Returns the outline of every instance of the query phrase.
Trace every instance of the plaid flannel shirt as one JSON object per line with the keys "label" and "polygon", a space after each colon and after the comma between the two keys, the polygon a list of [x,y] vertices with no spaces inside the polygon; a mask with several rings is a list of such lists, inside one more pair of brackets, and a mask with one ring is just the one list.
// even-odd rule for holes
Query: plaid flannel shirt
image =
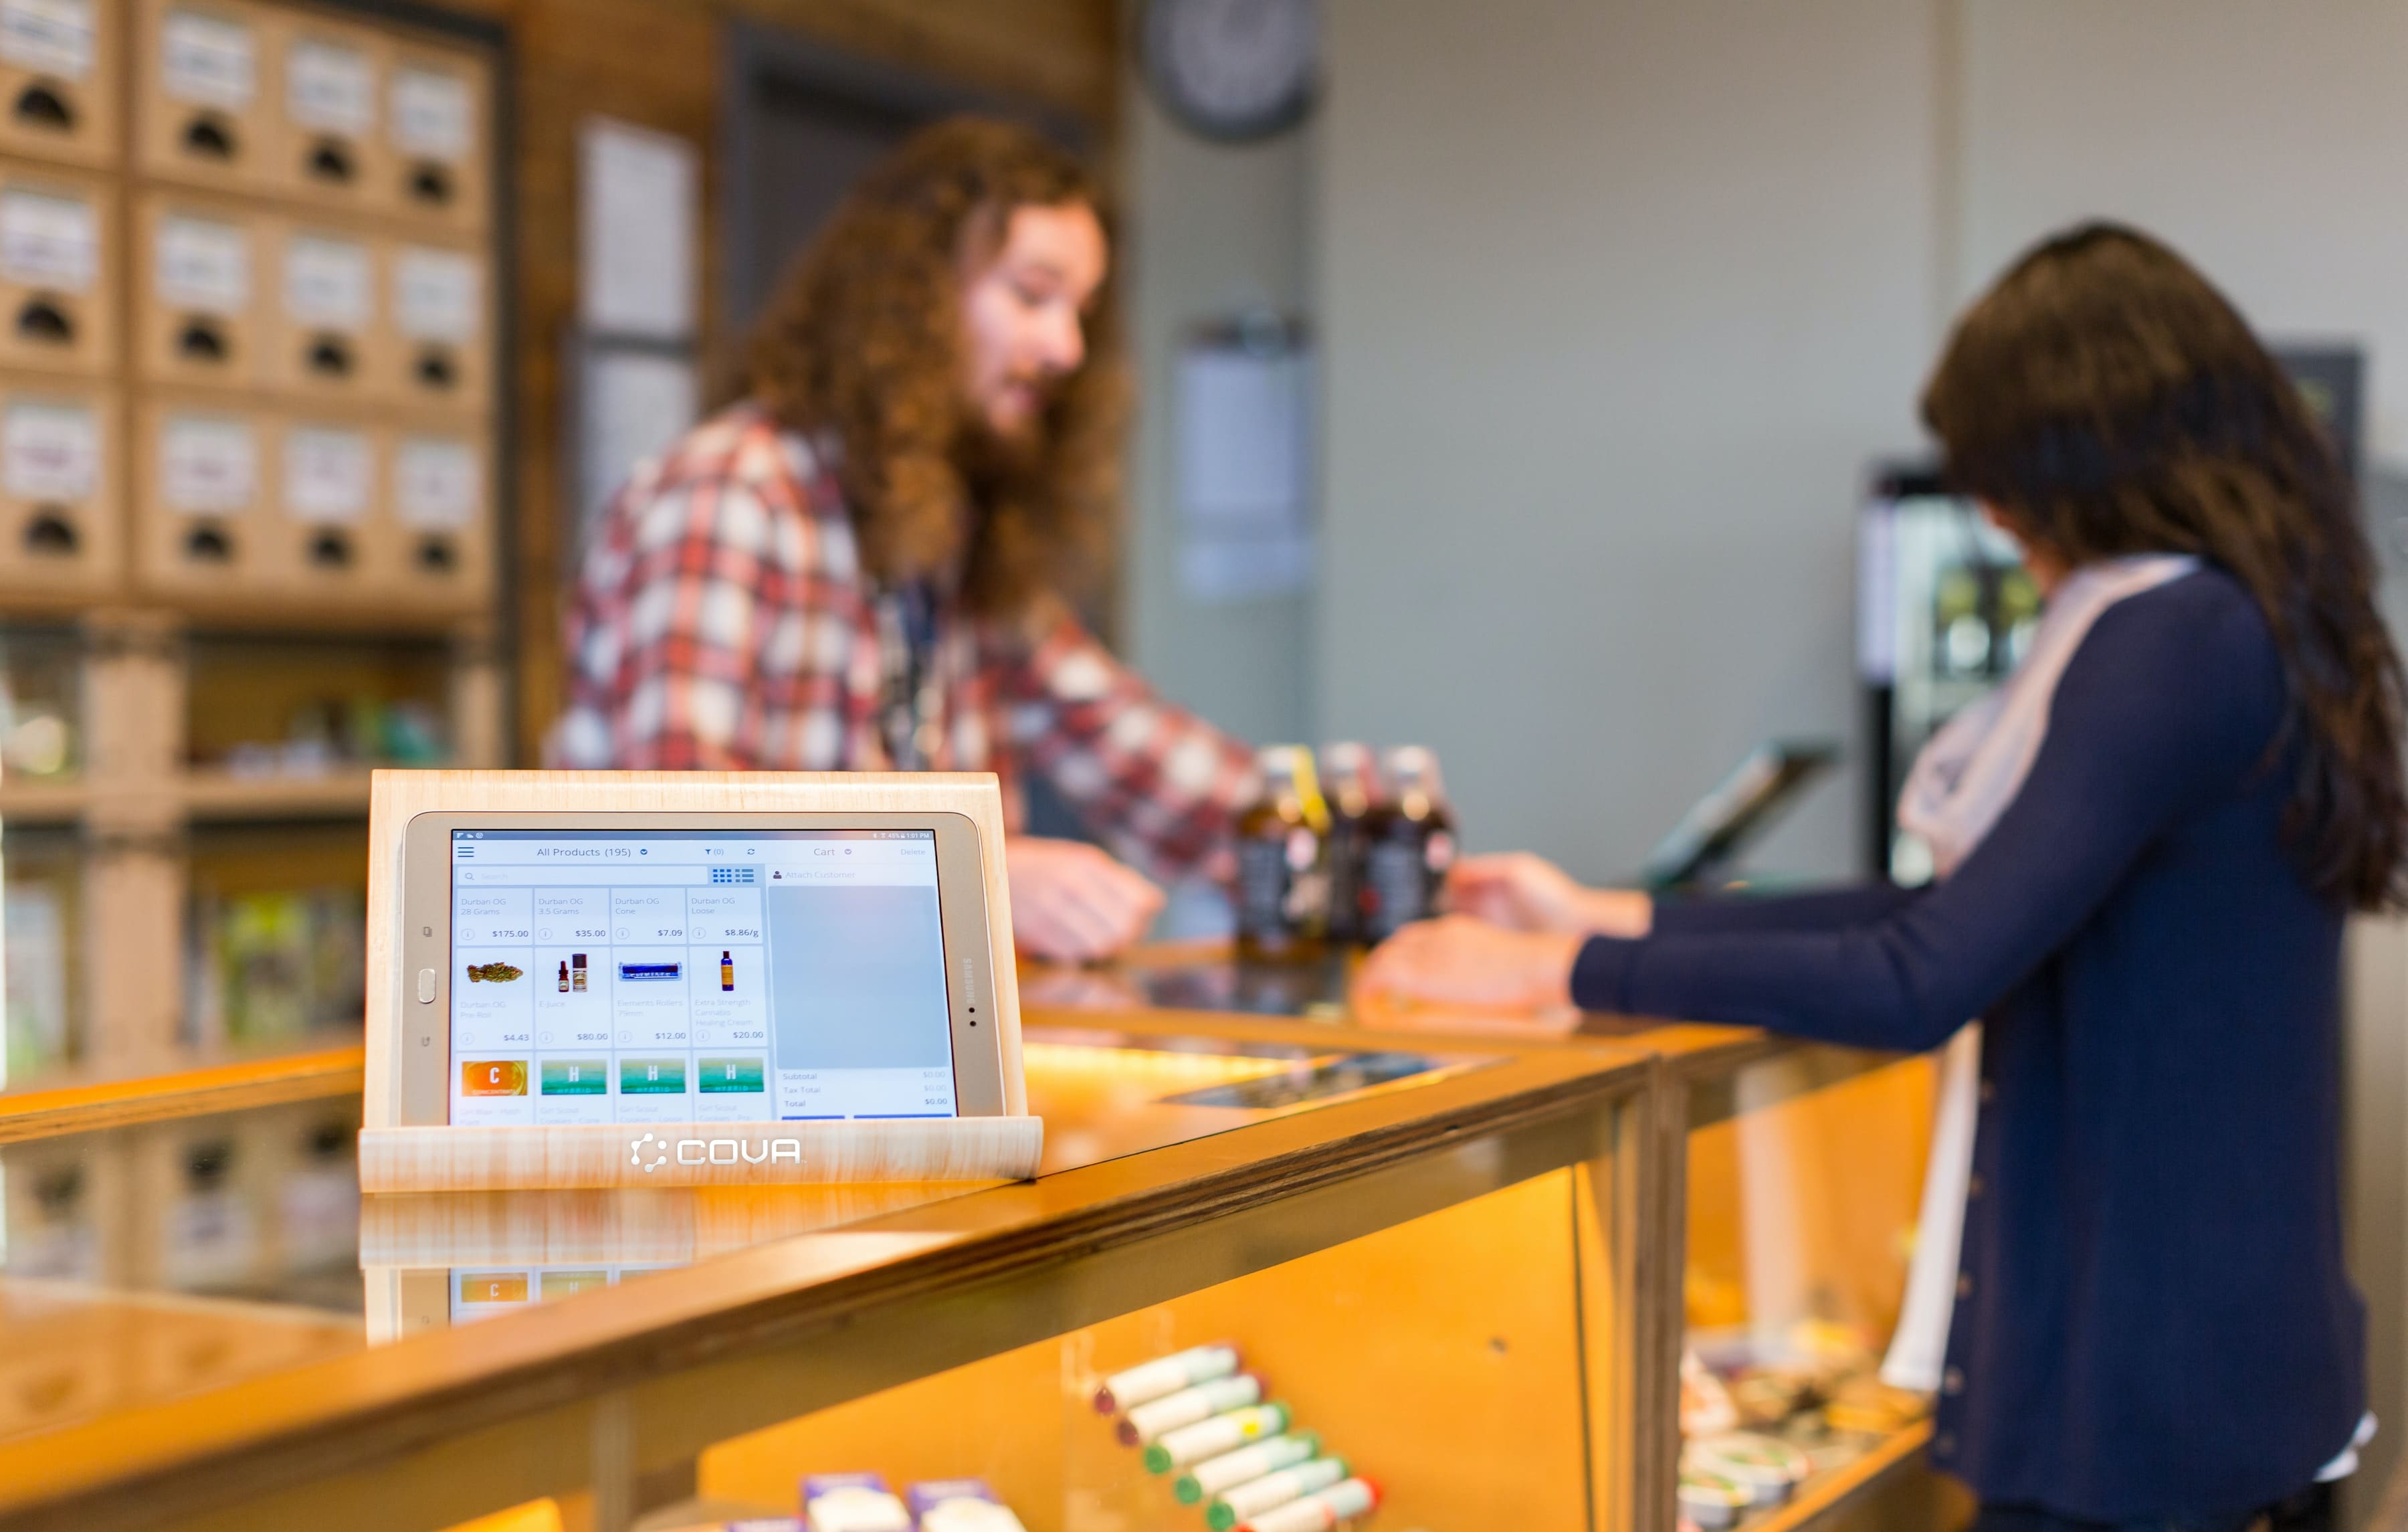
{"label": "plaid flannel shirt", "polygon": [[[570,700],[547,752],[560,766],[630,769],[882,770],[891,764],[881,724],[886,671],[876,604],[838,487],[805,440],[742,404],[702,424],[634,475],[595,533],[566,626]],[[1023,823],[1022,772],[1039,772],[1116,854],[1162,878],[1214,869],[1235,816],[1257,788],[1250,752],[1198,719],[1164,702],[1067,614],[1037,643],[1000,633],[949,605],[939,608],[930,667],[938,710],[923,736],[930,770],[994,770],[1002,780],[1008,823]]]}

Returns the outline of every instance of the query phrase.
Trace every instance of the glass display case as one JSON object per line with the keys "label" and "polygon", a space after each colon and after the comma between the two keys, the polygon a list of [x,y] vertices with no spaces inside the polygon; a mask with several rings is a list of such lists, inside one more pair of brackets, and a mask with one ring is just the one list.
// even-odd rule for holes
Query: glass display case
{"label": "glass display case", "polygon": [[[1637,1394],[1652,1331],[1641,1254],[1667,1213],[1648,1154],[1660,1061],[1640,1047],[1526,1051],[1182,1016],[1028,1029],[1029,1105],[1047,1120],[1046,1163],[1035,1181],[997,1185],[787,1187],[354,1197],[344,1153],[354,1097],[273,1104],[37,1140],[0,1117],[11,1246],[0,1294],[15,1415],[0,1422],[0,1525],[446,1527],[472,1517],[607,1532],[755,1510],[793,1515],[804,1475],[874,1471],[897,1490],[935,1478],[983,1480],[1028,1528],[1210,1527],[1215,1496],[1182,1478],[1255,1439],[1343,1461],[1346,1478],[1377,1484],[1382,1525],[1640,1526],[1664,1442]],[[1233,1438],[1180,1438],[1137,1389],[1099,1411],[1097,1390],[1139,1363],[1223,1343],[1234,1350],[1199,1422]]]}
{"label": "glass display case", "polygon": [[[1530,1037],[1531,1020],[1426,1009],[1410,1017],[1411,1032],[1354,1030],[1346,1014],[1343,960],[1282,966],[1240,963],[1211,948],[1148,952],[1111,971],[1041,969],[1023,981],[1030,1015],[1057,1025],[1140,1006],[1117,1024],[1140,1030],[1182,1024],[1161,1006],[1255,999],[1260,1016],[1216,1021],[1223,1032],[1265,1039],[1303,1035],[1424,1045],[1509,1046],[1520,1052],[1637,1046],[1656,1056],[1663,1074],[1665,1139],[1653,1168],[1675,1214],[1652,1236],[1683,1255],[1649,1301],[1659,1305],[1667,1343],[1650,1353],[1661,1373],[1639,1379],[1641,1408],[1660,1413],[1664,1487],[1656,1524],[1685,1525],[1775,1532],[1802,1525],[1931,1526],[1941,1483],[1925,1465],[1928,1396],[1883,1382],[1879,1365],[1896,1323],[1914,1236],[1931,1119],[1931,1061],[1787,1042],[1751,1029],[1603,1016],[1548,1018],[1564,1035]],[[1746,1481],[1744,1499],[1714,1489],[1736,1474]]]}
{"label": "glass display case", "polygon": [[1710,1029],[1681,1029],[1691,1037],[1661,1038],[1686,1118],[1683,1207],[1681,1415],[1683,1515],[1703,1531],[1794,1527],[1845,1502],[1856,1525],[1952,1525],[1934,1504],[1939,1483],[1923,1466],[1930,1397],[1883,1364],[1899,1317],[1915,1238],[1933,1103],[1934,1062],[1808,1046],[1767,1048],[1762,1038],[1698,1037]]}

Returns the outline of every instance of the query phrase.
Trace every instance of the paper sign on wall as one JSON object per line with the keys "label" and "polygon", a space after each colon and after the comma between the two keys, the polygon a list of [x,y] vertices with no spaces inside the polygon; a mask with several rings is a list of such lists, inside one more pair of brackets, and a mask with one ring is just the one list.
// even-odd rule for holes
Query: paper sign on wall
{"label": "paper sign on wall", "polygon": [[457,531],[473,524],[482,501],[481,468],[477,451],[463,442],[439,438],[413,437],[403,440],[396,453],[394,494],[396,513],[403,523],[416,530]]}
{"label": "paper sign on wall", "polygon": [[250,295],[249,236],[235,225],[172,215],[160,221],[154,241],[154,286],[160,301],[177,308],[222,314],[234,314],[247,307]]}
{"label": "paper sign on wall", "polygon": [[0,0],[0,60],[24,69],[77,80],[87,77],[93,66],[95,25],[92,0]]}
{"label": "paper sign on wall", "polygon": [[287,112],[296,123],[318,131],[358,136],[366,135],[374,125],[376,97],[372,67],[366,55],[356,48],[306,39],[295,43],[286,55]]}
{"label": "paper sign on wall", "polygon": [[285,249],[282,298],[287,316],[303,324],[349,331],[365,329],[372,320],[374,297],[369,253],[366,247],[350,241],[309,236],[293,237]]}
{"label": "paper sign on wall", "polygon": [[93,496],[98,485],[101,459],[100,422],[93,410],[73,405],[22,403],[9,406],[0,421],[0,485],[11,498],[22,501],[83,501]]}
{"label": "paper sign on wall", "polygon": [[188,514],[231,513],[246,510],[257,496],[257,457],[255,435],[250,426],[240,422],[218,418],[187,416],[169,419],[163,427],[159,456],[161,498],[170,509]]}
{"label": "paper sign on wall", "polygon": [[90,290],[97,276],[99,239],[97,211],[92,203],[76,198],[16,190],[0,193],[0,273],[11,282],[79,292]]}
{"label": "paper sign on wall", "polygon": [[1255,346],[1217,343],[1191,346],[1179,360],[1176,422],[1182,534],[1179,561],[1181,585],[1189,595],[1207,602],[1247,600],[1297,592],[1311,585],[1315,555],[1310,520],[1310,373],[1305,352],[1291,344]]}
{"label": "paper sign on wall", "polygon": [[467,81],[458,75],[406,64],[394,70],[391,89],[391,136],[394,145],[409,155],[449,161],[464,160],[471,152],[474,122],[472,98]]}
{"label": "paper sign on wall", "polygon": [[363,521],[370,508],[374,485],[373,455],[367,437],[359,431],[303,426],[288,432],[284,444],[283,506],[290,516],[309,523],[343,523]]}
{"label": "paper sign on wall", "polygon": [[255,46],[250,27],[238,22],[187,10],[173,10],[165,17],[162,30],[162,85],[171,100],[238,110],[250,105],[255,91]]}
{"label": "paper sign on wall", "polygon": [[684,140],[601,118],[581,125],[580,175],[580,290],[582,324],[595,335],[675,341],[690,339],[696,330],[695,269],[698,159],[695,147]]}
{"label": "paper sign on wall", "polygon": [[395,259],[394,279],[395,323],[411,339],[464,342],[474,340],[481,327],[481,288],[479,265],[474,256],[420,247],[405,247]]}

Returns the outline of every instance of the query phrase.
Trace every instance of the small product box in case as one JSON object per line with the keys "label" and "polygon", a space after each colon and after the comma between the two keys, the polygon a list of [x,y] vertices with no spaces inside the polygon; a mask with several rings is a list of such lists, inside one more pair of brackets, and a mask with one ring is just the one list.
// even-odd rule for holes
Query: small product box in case
{"label": "small product box in case", "polygon": [[468,234],[484,229],[489,220],[486,122],[490,87],[488,66],[481,59],[400,45],[390,55],[383,123],[391,196],[378,205],[394,207],[424,224]]}
{"label": "small product box in case", "polygon": [[379,244],[369,235],[322,222],[277,222],[265,236],[271,290],[265,304],[261,365],[268,387],[315,399],[369,397],[390,379],[390,335],[380,322]]}
{"label": "small product box in case", "polygon": [[806,1532],[912,1532],[912,1519],[904,1503],[894,1495],[883,1477],[875,1473],[841,1473],[807,1476],[801,1488]]}
{"label": "small product box in case", "polygon": [[134,294],[136,374],[146,381],[210,387],[249,387],[259,379],[261,243],[259,216],[236,206],[174,193],[150,193],[139,199],[136,219],[136,271]]}
{"label": "small product box in case", "polygon": [[265,433],[259,417],[247,409],[191,399],[150,399],[137,408],[136,568],[143,587],[168,594],[231,594],[271,588],[278,583],[273,540],[263,536],[266,502]]}
{"label": "small product box in case", "polygon": [[394,248],[389,258],[389,320],[395,337],[394,380],[387,396],[410,402],[468,410],[483,408],[491,394],[489,323],[491,274],[484,255],[471,249],[407,240]]}
{"label": "small product box in case", "polygon": [[93,165],[114,158],[120,137],[117,83],[122,72],[121,10],[111,0],[0,0],[0,150]]}
{"label": "small product box in case", "polygon": [[150,174],[204,186],[265,190],[275,183],[270,154],[278,130],[275,62],[266,45],[267,11],[240,0],[136,0],[136,138],[137,165]]}
{"label": "small product box in case", "polygon": [[1023,1525],[984,1480],[975,1478],[923,1482],[908,1487],[907,1502],[917,1532],[1025,1532]]}
{"label": "small product box in case", "polygon": [[48,380],[0,378],[0,589],[35,597],[69,594],[81,597],[120,587],[123,579],[122,499],[118,481],[120,406],[113,391]]}
{"label": "small product box in case", "polygon": [[0,162],[0,365],[98,375],[108,369],[116,349],[112,275],[118,247],[116,200],[103,183],[68,173]]}
{"label": "small product box in case", "polygon": [[376,33],[297,11],[278,21],[269,36],[280,58],[282,84],[274,176],[282,191],[320,206],[384,209],[395,204],[389,144],[380,123],[387,48]]}

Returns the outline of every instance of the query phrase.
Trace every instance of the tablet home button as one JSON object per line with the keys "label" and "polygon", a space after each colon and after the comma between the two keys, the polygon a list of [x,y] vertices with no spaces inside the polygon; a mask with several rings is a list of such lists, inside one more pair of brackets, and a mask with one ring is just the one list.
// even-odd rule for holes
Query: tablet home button
{"label": "tablet home button", "polygon": [[437,977],[437,970],[431,967],[423,967],[418,971],[416,985],[417,999],[420,1004],[431,1004],[436,1000]]}

